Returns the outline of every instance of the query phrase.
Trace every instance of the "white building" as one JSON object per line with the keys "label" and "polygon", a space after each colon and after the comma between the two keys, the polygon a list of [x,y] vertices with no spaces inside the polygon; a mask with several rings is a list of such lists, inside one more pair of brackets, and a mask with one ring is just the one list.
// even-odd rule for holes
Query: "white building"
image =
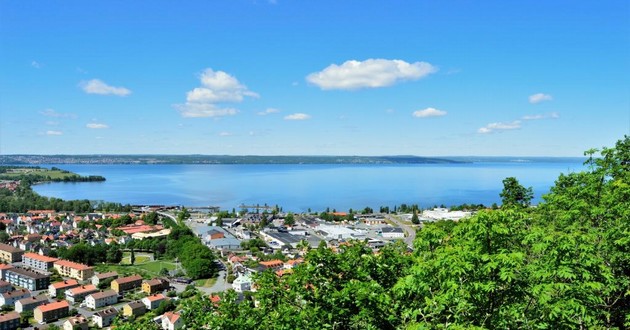
{"label": "white building", "polygon": [[425,219],[430,220],[443,220],[441,219],[450,220],[458,220],[469,216],[473,213],[462,211],[450,211],[446,208],[435,208],[432,210],[426,210],[422,212],[420,216],[421,220]]}
{"label": "white building", "polygon": [[92,319],[95,324],[100,328],[107,327],[111,324],[118,314],[119,313],[117,309],[113,307],[99,311],[94,314],[93,313]]}
{"label": "white building", "polygon": [[383,227],[381,230],[383,239],[384,238],[404,238],[405,236],[403,229],[399,227]]}
{"label": "white building", "polygon": [[95,309],[105,306],[116,304],[118,301],[118,294],[113,290],[106,290],[102,292],[93,293],[89,295],[85,298],[85,303],[86,307],[90,308]]}
{"label": "white building", "polygon": [[237,292],[242,292],[249,291],[251,290],[252,280],[251,275],[248,273],[244,274],[240,274],[233,282],[232,285],[233,289]]}
{"label": "white building", "polygon": [[181,328],[183,325],[183,321],[178,313],[174,312],[167,312],[163,314],[162,319],[162,329],[167,330],[173,330]]}

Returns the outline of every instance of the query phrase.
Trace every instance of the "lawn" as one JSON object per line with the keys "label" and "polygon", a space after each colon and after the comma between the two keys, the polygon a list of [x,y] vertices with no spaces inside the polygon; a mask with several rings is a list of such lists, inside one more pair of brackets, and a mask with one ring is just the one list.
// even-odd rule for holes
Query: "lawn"
{"label": "lawn", "polygon": [[203,279],[195,280],[194,282],[195,286],[202,287],[210,288],[211,287],[216,283],[217,279],[218,278],[211,278],[209,279]]}
{"label": "lawn", "polygon": [[95,270],[98,272],[105,272],[114,271],[118,272],[121,276],[124,275],[138,274],[145,278],[152,278],[160,276],[160,271],[163,267],[169,270],[177,269],[175,263],[168,261],[163,261],[160,260],[156,261],[150,261],[139,264],[131,265],[122,263],[118,265],[106,264],[95,265]]}

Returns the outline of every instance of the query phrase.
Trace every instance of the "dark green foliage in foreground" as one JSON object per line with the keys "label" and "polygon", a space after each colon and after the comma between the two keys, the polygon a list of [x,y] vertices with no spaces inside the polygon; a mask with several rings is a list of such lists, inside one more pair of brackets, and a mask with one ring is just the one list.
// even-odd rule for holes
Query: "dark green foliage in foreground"
{"label": "dark green foliage in foreground", "polygon": [[247,295],[244,301],[238,302],[235,292],[226,292],[220,303],[215,305],[205,296],[184,301],[183,317],[190,328],[231,329],[481,329],[624,329],[630,327],[630,139],[626,137],[613,148],[603,148],[600,159],[594,157],[595,151],[589,151],[588,171],[560,176],[542,204],[535,208],[528,207],[530,191],[513,180],[504,181],[504,204],[501,209],[482,211],[470,218],[458,222],[444,221],[426,225],[418,234],[412,254],[407,254],[405,246],[390,246],[375,255],[361,242],[342,247],[338,255],[323,246],[307,253],[305,263],[297,267],[293,273],[279,277],[268,271],[257,276],[258,291]]}

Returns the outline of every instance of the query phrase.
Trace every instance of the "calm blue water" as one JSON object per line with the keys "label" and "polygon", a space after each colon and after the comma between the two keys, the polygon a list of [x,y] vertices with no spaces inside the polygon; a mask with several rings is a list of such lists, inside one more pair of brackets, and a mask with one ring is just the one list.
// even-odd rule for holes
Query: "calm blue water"
{"label": "calm blue water", "polygon": [[407,204],[418,204],[422,207],[444,204],[448,206],[466,203],[482,203],[488,205],[500,202],[499,192],[503,189],[501,180],[513,175],[526,187],[533,186],[536,201],[549,190],[560,173],[576,172],[584,168],[581,163],[573,159],[565,162],[492,162],[450,165],[215,165],[55,165],[82,175],[101,175],[107,178],[106,182],[84,183],[53,183],[34,186],[35,191],[44,196],[52,196],[64,199],[89,199],[134,204],[154,204],[200,206],[219,206],[224,209],[236,208],[243,203],[247,205],[264,204],[282,206],[285,211],[305,211],[310,208],[315,211],[321,211],[328,207],[346,211],[350,208],[361,209],[367,206],[374,207]]}

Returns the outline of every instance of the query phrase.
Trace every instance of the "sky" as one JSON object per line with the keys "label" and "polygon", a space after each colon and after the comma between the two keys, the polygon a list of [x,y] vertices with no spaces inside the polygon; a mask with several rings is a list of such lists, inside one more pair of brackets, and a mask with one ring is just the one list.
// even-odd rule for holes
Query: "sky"
{"label": "sky", "polygon": [[612,146],[630,132],[630,1],[369,1],[218,0],[214,1],[56,1],[4,0],[0,2],[0,154],[139,154],[318,155],[519,156],[581,156],[586,149]]}

